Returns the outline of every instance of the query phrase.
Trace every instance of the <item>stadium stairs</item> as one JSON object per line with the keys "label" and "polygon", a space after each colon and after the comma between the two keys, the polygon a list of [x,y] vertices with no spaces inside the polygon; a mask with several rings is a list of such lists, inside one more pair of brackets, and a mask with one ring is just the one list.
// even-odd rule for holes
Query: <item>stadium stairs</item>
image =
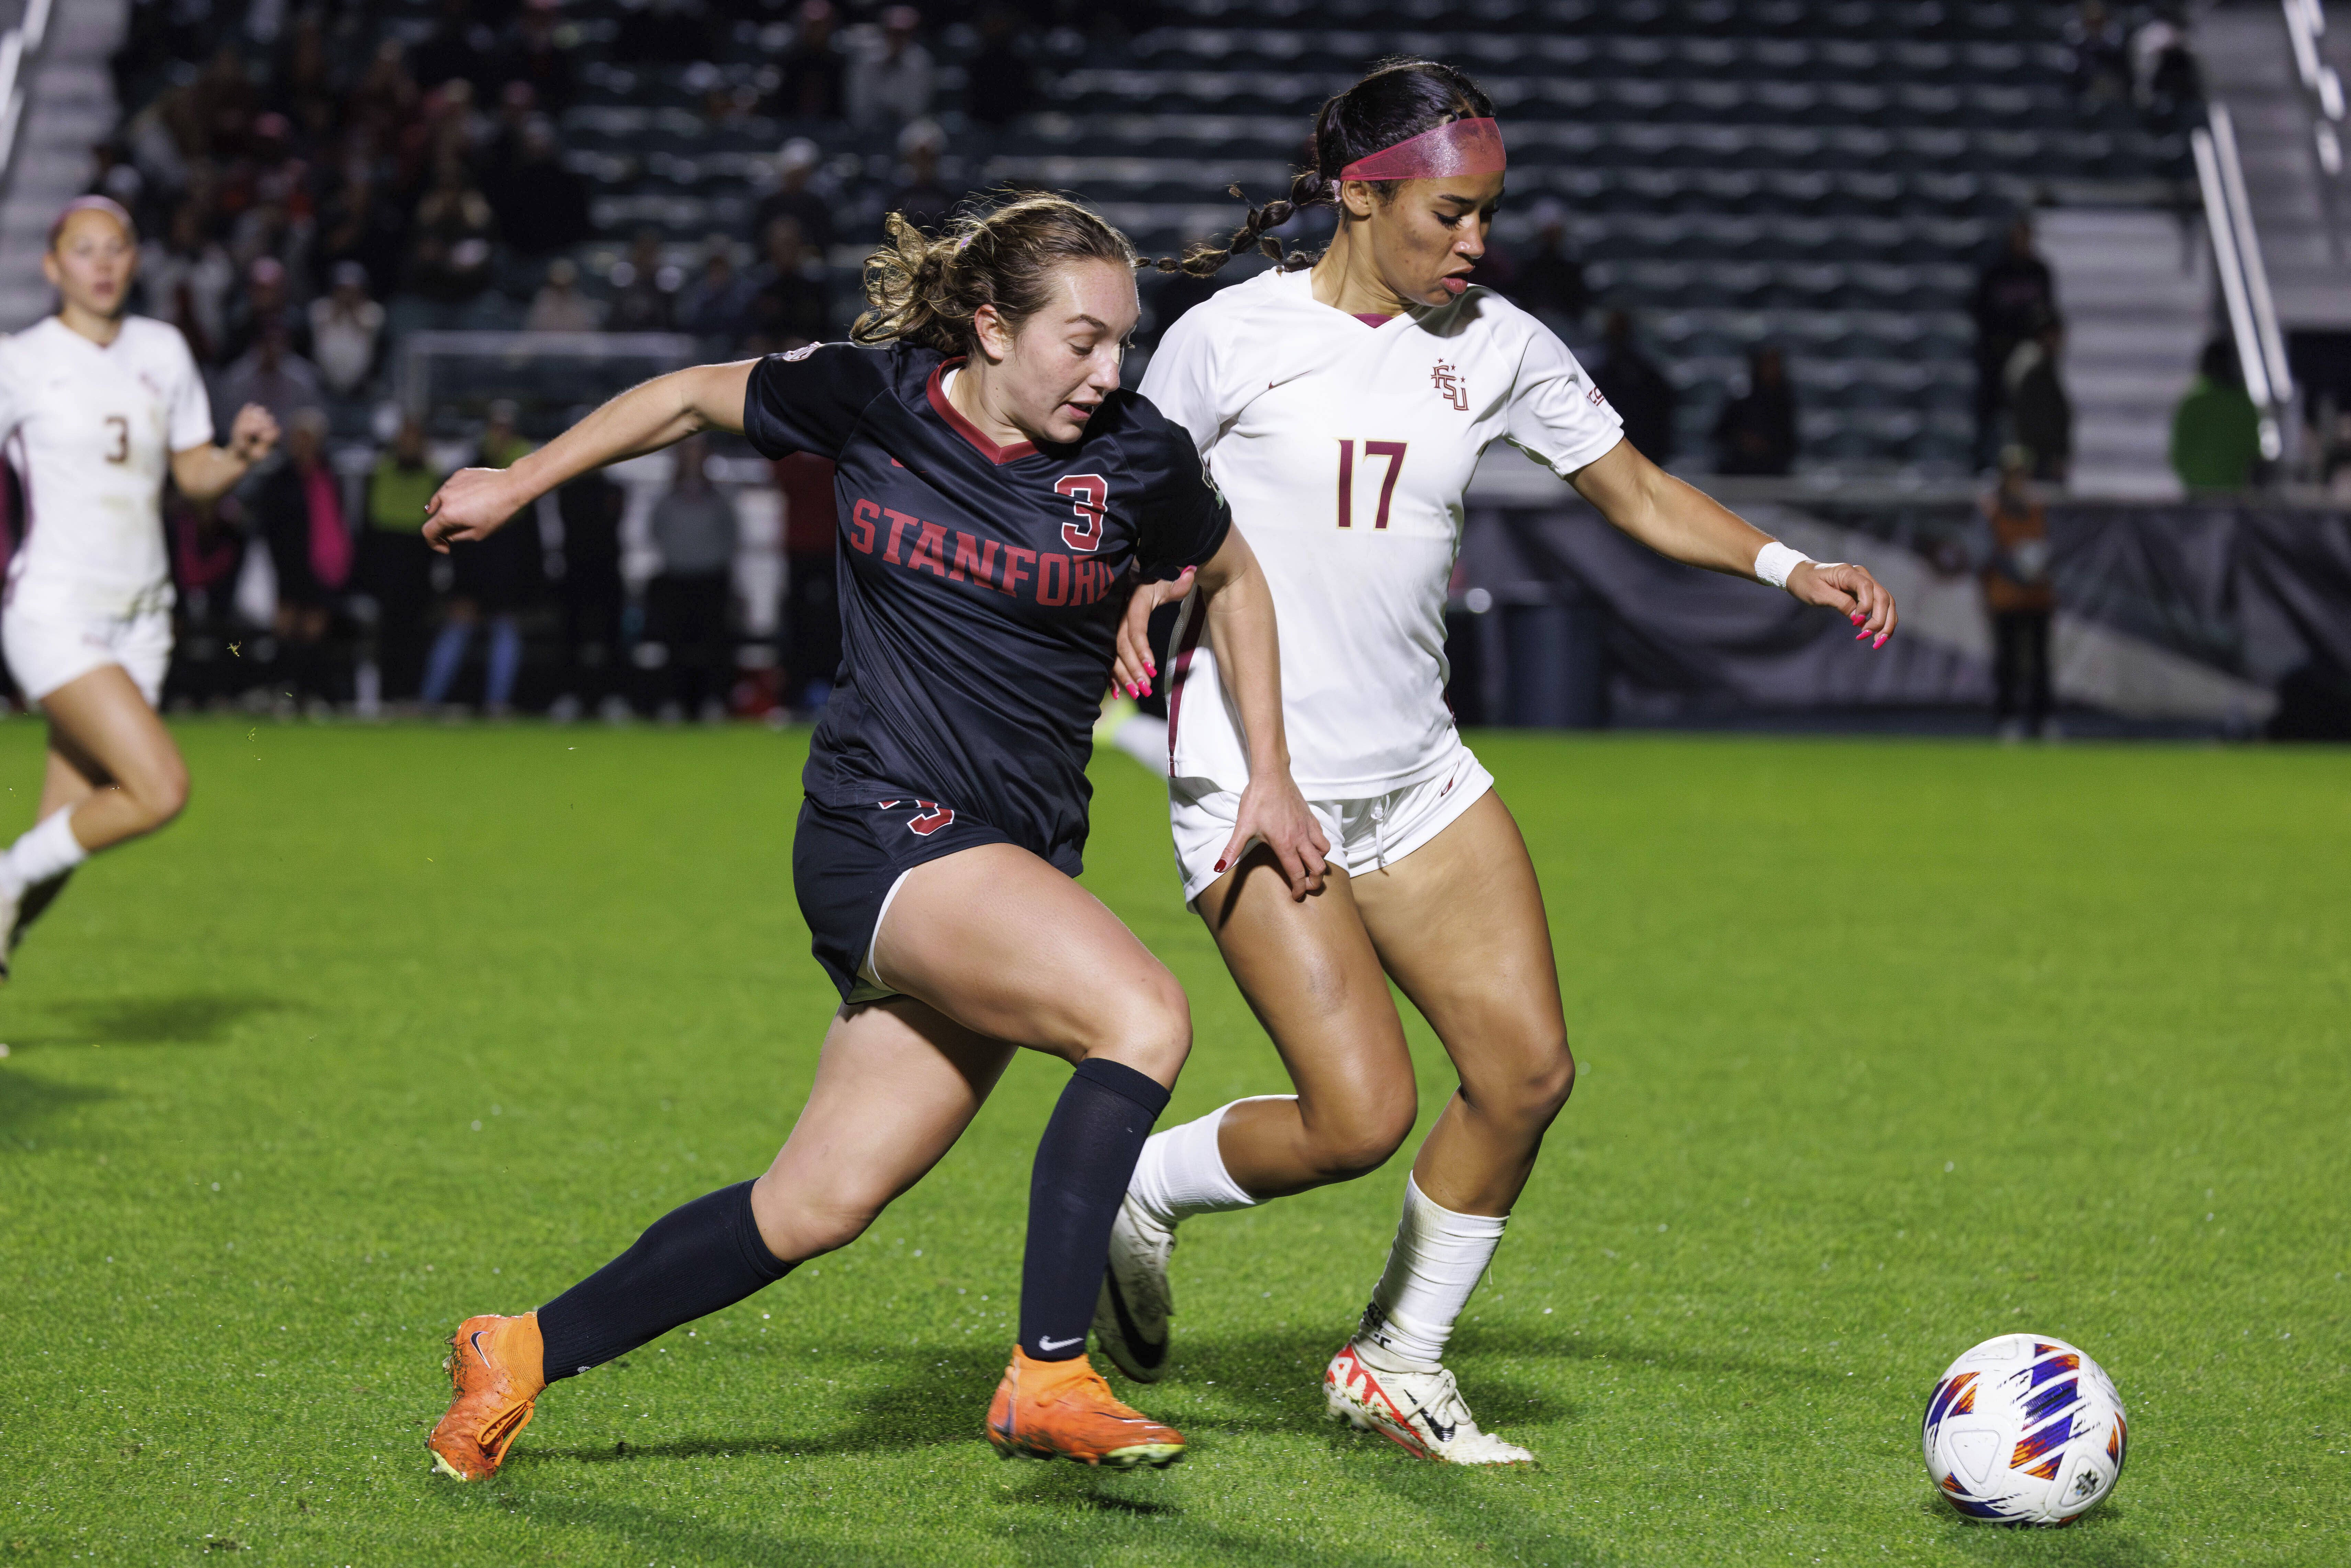
{"label": "stadium stairs", "polygon": [[[49,225],[61,204],[83,190],[89,172],[89,149],[105,139],[119,117],[107,60],[123,37],[129,16],[129,0],[59,0],[51,11],[42,48],[21,89],[26,95],[12,175],[0,197],[0,331],[13,331],[35,322],[50,308],[54,298],[39,270]],[[5,6],[10,26],[16,25],[25,7],[19,2]]]}

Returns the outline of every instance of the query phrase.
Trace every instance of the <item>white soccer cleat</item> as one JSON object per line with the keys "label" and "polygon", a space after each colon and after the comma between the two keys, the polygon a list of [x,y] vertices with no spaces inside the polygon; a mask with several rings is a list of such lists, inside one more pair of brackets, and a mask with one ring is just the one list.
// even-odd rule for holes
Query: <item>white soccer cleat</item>
{"label": "white soccer cleat", "polygon": [[10,971],[9,956],[15,946],[21,929],[20,918],[26,888],[0,881],[0,981],[7,980]]}
{"label": "white soccer cleat", "polygon": [[1384,1437],[1417,1458],[1459,1464],[1532,1463],[1534,1456],[1528,1450],[1479,1430],[1459,1393],[1452,1371],[1442,1367],[1399,1370],[1374,1367],[1364,1358],[1360,1343],[1353,1339],[1332,1358],[1322,1379],[1330,1416]]}
{"label": "white soccer cleat", "polygon": [[1141,1213],[1131,1195],[1123,1198],[1112,1229],[1107,1267],[1092,1324],[1099,1346],[1125,1375],[1138,1382],[1156,1382],[1166,1374],[1169,1343],[1168,1321],[1173,1315],[1172,1294],[1168,1281],[1168,1264],[1176,1235]]}

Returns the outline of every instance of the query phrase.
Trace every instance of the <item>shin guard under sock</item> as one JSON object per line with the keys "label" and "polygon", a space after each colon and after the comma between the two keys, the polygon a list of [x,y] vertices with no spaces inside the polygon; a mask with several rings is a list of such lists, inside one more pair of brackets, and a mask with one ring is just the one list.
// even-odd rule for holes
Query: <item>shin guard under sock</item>
{"label": "shin guard under sock", "polygon": [[753,1183],[747,1181],[693,1200],[655,1221],[627,1251],[538,1311],[538,1322],[544,1343],[545,1375],[549,1382],[577,1375],[646,1343],[669,1330],[729,1306],[783,1277],[795,1265],[776,1259],[761,1239],[749,1199]]}
{"label": "shin guard under sock", "polygon": [[1117,1062],[1092,1057],[1079,1065],[1061,1095],[1039,1146],[1034,1165],[1019,1310],[1020,1345],[1034,1360],[1062,1361],[1082,1354],[1108,1260],[1110,1231],[1146,1137],[1170,1093],[1150,1077]]}

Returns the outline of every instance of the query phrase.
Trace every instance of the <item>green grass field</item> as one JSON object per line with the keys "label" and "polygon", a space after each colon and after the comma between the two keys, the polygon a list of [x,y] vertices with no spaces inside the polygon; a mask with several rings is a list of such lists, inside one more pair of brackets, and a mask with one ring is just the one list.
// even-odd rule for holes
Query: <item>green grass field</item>
{"label": "green grass field", "polygon": [[[732,1310],[551,1392],[498,1479],[465,1488],[429,1476],[422,1438],[444,1405],[440,1342],[465,1313],[528,1309],[603,1261],[668,1207],[762,1169],[796,1113],[831,1004],[788,885],[801,737],[753,733],[184,726],[196,804],[169,833],[90,866],[20,951],[0,1028],[0,1430],[9,1458],[0,1561],[177,1563],[228,1549],[286,1563],[2217,1563],[2351,1560],[2351,753],[1488,736],[1478,743],[1523,822],[1546,884],[1583,1076],[1455,1349],[1480,1419],[1541,1455],[1527,1472],[1447,1471],[1322,1423],[1315,1379],[1366,1297],[1393,1225],[1406,1161],[1357,1183],[1189,1227],[1177,1259],[1179,1374],[1141,1401],[1188,1432],[1193,1458],[1169,1472],[1115,1477],[995,1459],[979,1423],[1010,1339],[1029,1152],[1065,1070],[1024,1059],[956,1153],[860,1242]],[[2076,1340],[2116,1375],[2133,1413],[2131,1462],[2116,1497],[2071,1531],[2019,1534],[1961,1523],[1929,1491],[1916,1434],[1931,1379],[1968,1344],[2023,1327]],[[1165,1124],[1282,1083],[1270,1051],[1176,893],[1156,782],[1117,756],[1101,760],[1090,881],[1192,990],[1199,1042]],[[6,833],[29,821],[40,730],[0,726]],[[1450,1087],[1440,1051],[1415,1021],[1426,1117]]]}

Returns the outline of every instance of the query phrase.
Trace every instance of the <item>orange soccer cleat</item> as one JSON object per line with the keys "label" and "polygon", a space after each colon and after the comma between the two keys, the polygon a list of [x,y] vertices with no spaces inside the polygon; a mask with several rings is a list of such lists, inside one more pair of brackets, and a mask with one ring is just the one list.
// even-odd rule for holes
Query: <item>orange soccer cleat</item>
{"label": "orange soccer cleat", "polygon": [[428,1438],[434,1470],[460,1480],[484,1480],[495,1474],[516,1437],[533,1417],[536,1398],[544,1387],[542,1341],[534,1312],[517,1316],[480,1315],[465,1320],[450,1341],[451,1353],[444,1364],[456,1390],[453,1404]]}
{"label": "orange soccer cleat", "polygon": [[1162,1469],[1183,1458],[1186,1439],[1176,1430],[1144,1416],[1119,1401],[1086,1355],[1053,1362],[1034,1361],[1017,1345],[988,1411],[987,1436],[1003,1458],[1019,1455],[1044,1459],[1058,1458],[1123,1469],[1145,1465]]}

